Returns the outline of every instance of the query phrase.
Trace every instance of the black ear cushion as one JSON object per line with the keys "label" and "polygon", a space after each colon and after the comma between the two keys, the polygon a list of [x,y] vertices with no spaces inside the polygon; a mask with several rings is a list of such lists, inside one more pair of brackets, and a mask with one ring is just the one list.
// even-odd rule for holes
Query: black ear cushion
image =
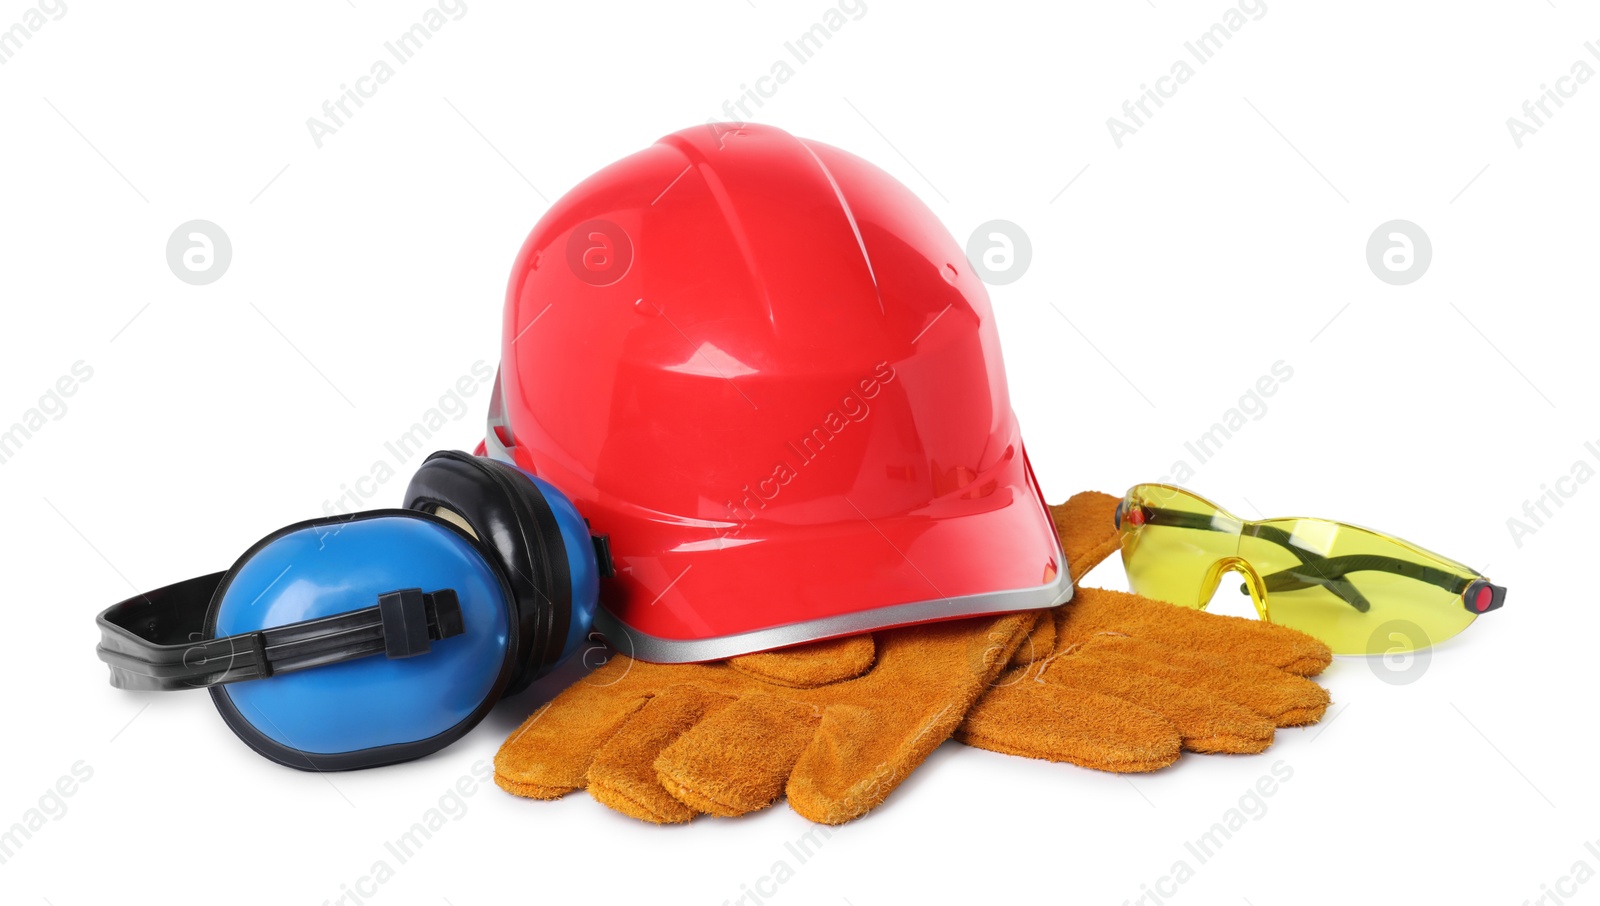
{"label": "black ear cushion", "polygon": [[526,688],[536,677],[555,664],[563,648],[571,619],[571,581],[565,546],[554,514],[540,489],[514,466],[457,451],[439,451],[429,456],[410,481],[403,505],[408,509],[430,511],[443,507],[461,515],[485,547],[496,555],[514,594],[518,629],[518,665],[505,694],[511,694]]}

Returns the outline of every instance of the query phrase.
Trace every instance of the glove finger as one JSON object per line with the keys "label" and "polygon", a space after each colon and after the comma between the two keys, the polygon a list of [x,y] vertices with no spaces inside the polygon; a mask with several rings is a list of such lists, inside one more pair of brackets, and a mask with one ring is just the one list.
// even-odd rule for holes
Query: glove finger
{"label": "glove finger", "polygon": [[1331,702],[1327,690],[1307,678],[1270,667],[1202,652],[1180,649],[1145,639],[1105,635],[1097,636],[1085,643],[1084,649],[1095,648],[1097,659],[1178,683],[1197,686],[1274,721],[1278,727],[1300,726],[1317,722]]}
{"label": "glove finger", "polygon": [[973,707],[955,733],[955,738],[968,745],[1007,754],[1071,763],[1092,769],[1115,772],[1147,772],[1172,764],[1180,756],[1182,736],[1172,722],[1158,713],[1109,695],[1067,688],[1029,678],[1021,682],[992,689]]}
{"label": "glove finger", "polygon": [[1098,659],[1094,651],[1081,649],[1069,655],[1057,658],[1044,671],[1043,680],[1074,690],[1104,694],[1125,700],[1163,715],[1179,730],[1185,749],[1193,752],[1247,754],[1264,751],[1275,738],[1273,721],[1199,687],[1172,681]]}
{"label": "glove finger", "polygon": [[824,706],[821,722],[796,763],[785,789],[792,809],[816,823],[839,824],[859,816],[876,806],[949,735],[1009,660],[1037,618],[1033,613],[922,624],[878,633],[878,665],[865,677],[817,691],[815,701]]}
{"label": "glove finger", "polygon": [[[826,708],[812,740],[802,752],[786,786],[786,793],[792,809],[813,822],[836,825],[860,816],[882,802],[911,769],[892,753],[879,753],[873,743],[882,733],[881,721],[870,708],[847,704],[836,704]],[[951,731],[947,729],[941,734],[934,730],[939,742]],[[918,758],[911,762],[911,768],[922,759]]]}
{"label": "glove finger", "polygon": [[855,678],[864,674],[873,666],[876,656],[876,647],[872,634],[857,635],[731,658],[726,662],[733,668],[768,683],[791,688],[814,688]]}
{"label": "glove finger", "polygon": [[681,684],[665,689],[635,711],[595,755],[586,775],[587,789],[595,799],[615,810],[639,819],[661,824],[686,822],[699,814],[699,810],[674,797],[661,786],[655,766],[658,756],[700,721],[734,700],[731,696],[693,685]]}
{"label": "glove finger", "polygon": [[528,718],[503,744],[494,759],[496,785],[518,796],[552,800],[585,786],[585,777],[596,752],[615,735],[619,728],[649,697],[621,680],[638,664],[620,655],[584,679],[576,682]]}
{"label": "glove finger", "polygon": [[1046,612],[1037,618],[1033,628],[1012,654],[1007,665],[1007,670],[1026,666],[1046,658],[1053,653],[1056,639],[1056,621]]}
{"label": "glove finger", "polygon": [[724,816],[735,816],[768,807],[780,796],[800,754],[813,737],[822,709],[806,703],[762,693],[752,693],[716,710],[665,748],[653,763],[660,786],[693,810]]}
{"label": "glove finger", "polygon": [[1325,644],[1299,631],[1258,620],[1212,614],[1127,593],[1080,587],[1070,603],[1059,609],[1059,637],[1079,641],[1104,630],[1151,639],[1178,649],[1203,651],[1271,667],[1304,676],[1315,676],[1331,663],[1331,652]]}
{"label": "glove finger", "polygon": [[1066,555],[1070,576],[1075,583],[1107,557],[1119,549],[1120,537],[1113,517],[1120,498],[1099,492],[1085,491],[1075,495],[1062,504],[1049,507],[1056,530]]}

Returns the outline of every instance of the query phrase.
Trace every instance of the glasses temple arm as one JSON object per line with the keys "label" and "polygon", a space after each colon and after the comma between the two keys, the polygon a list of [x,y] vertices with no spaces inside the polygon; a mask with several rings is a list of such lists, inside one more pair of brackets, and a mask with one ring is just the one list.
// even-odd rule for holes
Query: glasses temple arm
{"label": "glasses temple arm", "polygon": [[[1301,561],[1303,566],[1315,571],[1310,578],[1296,569],[1280,571],[1262,579],[1267,591],[1309,587],[1313,585],[1322,586],[1361,613],[1370,612],[1371,604],[1344,576],[1343,571],[1326,571],[1323,566],[1333,561],[1293,544],[1290,534],[1273,527],[1229,520],[1240,525],[1239,531],[1283,547]],[[1213,516],[1159,507],[1141,506],[1146,522],[1173,527],[1222,532],[1233,532],[1233,528],[1216,525]],[[1283,584],[1274,586],[1269,579],[1276,579],[1280,582],[1299,582],[1293,585]],[[1291,578],[1283,578],[1287,573]]]}
{"label": "glasses temple arm", "polygon": [[[1380,571],[1413,579],[1440,588],[1453,594],[1463,593],[1473,580],[1421,564],[1382,555],[1345,555],[1324,560],[1318,565],[1329,569],[1328,577],[1343,577],[1350,573],[1365,571]],[[1315,579],[1309,580],[1294,567],[1261,577],[1268,591],[1285,591],[1301,589],[1317,583]]]}

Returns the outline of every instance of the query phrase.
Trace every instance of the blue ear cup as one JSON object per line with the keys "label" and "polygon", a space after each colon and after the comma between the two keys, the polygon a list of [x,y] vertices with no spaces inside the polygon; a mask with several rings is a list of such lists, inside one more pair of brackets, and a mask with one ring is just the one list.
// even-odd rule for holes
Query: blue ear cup
{"label": "blue ear cup", "polygon": [[[588,524],[568,498],[546,481],[527,473],[521,473],[540,490],[555,515],[567,557],[572,606],[567,633],[555,662],[559,664],[572,656],[588,643],[598,603],[600,578],[612,575],[612,566],[606,538],[590,536]],[[549,670],[553,663],[540,668],[540,674]]]}
{"label": "blue ear cup", "polygon": [[431,454],[408,484],[404,507],[457,520],[497,555],[506,572],[512,589],[522,646],[507,694],[517,693],[576,651],[587,637],[597,603],[599,571],[593,538],[572,503],[551,485],[511,465],[455,451],[442,451]]}
{"label": "blue ear cup", "polygon": [[386,510],[303,523],[274,532],[247,552],[221,580],[207,618],[205,637],[217,638],[357,611],[391,589],[452,589],[460,607],[461,634],[431,642],[425,656],[393,657],[371,656],[246,682],[211,686],[212,699],[230,727],[255,750],[276,762],[301,769],[335,770],[382,765],[426,755],[454,741],[471,729],[502,695],[514,671],[518,637],[509,583],[487,550],[450,523],[415,511]]}
{"label": "blue ear cup", "polygon": [[513,466],[449,450],[430,455],[407,488],[405,508],[318,519],[279,529],[253,546],[230,569],[131,597],[99,614],[99,656],[110,668],[113,686],[149,692],[208,687],[219,712],[241,739],[267,758],[302,770],[342,770],[387,764],[427,755],[465,735],[503,695],[519,690],[578,650],[586,640],[597,604],[599,579],[612,570],[603,538],[592,538],[582,517],[560,491]]}

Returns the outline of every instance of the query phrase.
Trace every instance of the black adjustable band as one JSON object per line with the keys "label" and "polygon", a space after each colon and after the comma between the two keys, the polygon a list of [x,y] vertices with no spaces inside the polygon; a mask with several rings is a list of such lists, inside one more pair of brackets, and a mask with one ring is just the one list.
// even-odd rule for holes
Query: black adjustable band
{"label": "black adjustable band", "polygon": [[110,666],[112,686],[145,691],[180,690],[249,680],[382,654],[399,659],[429,652],[432,642],[465,632],[456,591],[448,588],[425,593],[417,587],[380,594],[372,607],[221,638],[203,639],[206,613],[224,573],[220,572],[171,585],[115,604],[96,618],[103,637],[96,654]]}
{"label": "black adjustable band", "polygon": [[1412,579],[1435,586],[1454,595],[1461,595],[1474,580],[1442,570],[1393,557],[1373,554],[1355,554],[1331,557],[1308,565],[1304,568],[1290,568],[1262,577],[1267,591],[1296,590],[1322,584],[1327,577],[1344,577],[1361,571],[1380,571]]}
{"label": "black adjustable band", "polygon": [[[1142,520],[1152,524],[1191,529],[1221,532],[1231,531],[1268,541],[1282,547],[1301,561],[1302,568],[1293,570],[1294,580],[1284,580],[1280,578],[1292,570],[1285,570],[1262,578],[1269,591],[1290,589],[1286,582],[1299,581],[1303,583],[1291,587],[1301,588],[1316,584],[1343,600],[1361,613],[1369,612],[1372,605],[1342,573],[1331,572],[1327,567],[1329,560],[1295,543],[1291,535],[1277,527],[1256,522],[1244,522],[1226,515],[1223,524],[1219,525],[1215,516],[1159,507],[1140,507]],[[1236,525],[1237,529],[1227,527],[1229,523]],[[1119,510],[1119,526],[1122,515]]]}

